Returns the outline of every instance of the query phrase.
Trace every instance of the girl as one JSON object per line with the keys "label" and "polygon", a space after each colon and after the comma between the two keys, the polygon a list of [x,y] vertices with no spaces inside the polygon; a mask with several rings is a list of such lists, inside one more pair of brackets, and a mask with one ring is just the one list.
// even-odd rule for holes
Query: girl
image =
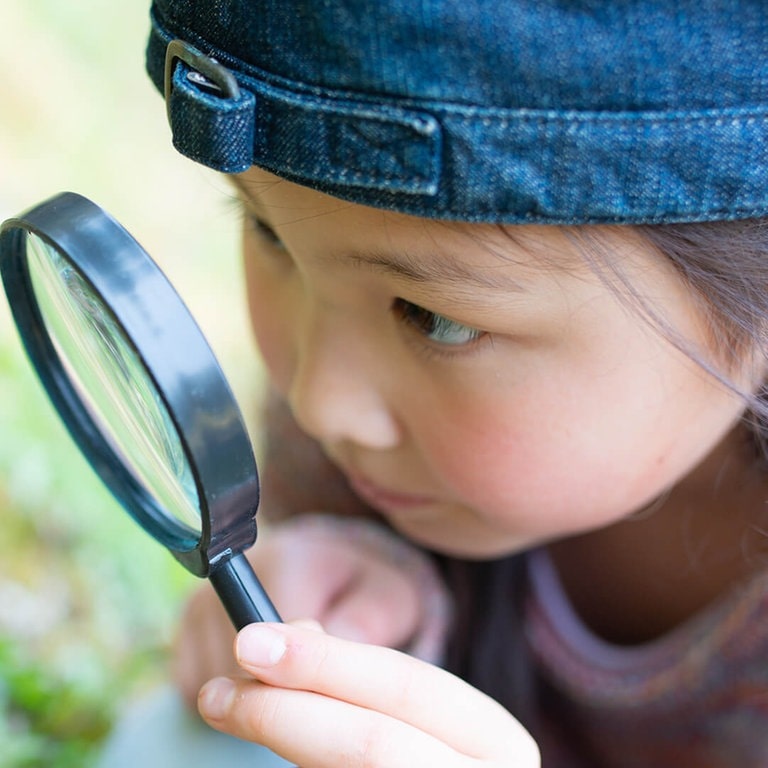
{"label": "girl", "polygon": [[[263,513],[276,521],[252,553],[256,567],[284,616],[321,622],[247,627],[236,640],[240,676],[228,673],[227,622],[206,590],[193,599],[181,632],[178,670],[188,697],[210,676],[199,695],[200,713],[213,728],[262,744],[300,766],[536,766],[611,766],[758,766],[768,761],[765,501],[768,489],[762,454],[768,271],[768,143],[768,18],[760,1],[519,2],[300,2],[155,0],[147,65],[159,86],[167,49],[165,91],[176,147],[191,157],[230,174],[244,211],[244,252],[253,326],[273,389],[266,425]],[[255,749],[242,764],[264,765],[269,758]]]}

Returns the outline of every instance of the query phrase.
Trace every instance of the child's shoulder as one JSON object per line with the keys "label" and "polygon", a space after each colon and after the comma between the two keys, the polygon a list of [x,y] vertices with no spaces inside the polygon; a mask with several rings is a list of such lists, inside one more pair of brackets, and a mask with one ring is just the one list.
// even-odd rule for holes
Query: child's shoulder
{"label": "child's shoulder", "polygon": [[539,672],[547,679],[556,707],[567,727],[578,722],[581,733],[605,755],[611,756],[605,765],[626,765],[621,756],[634,755],[636,765],[677,766],[684,755],[687,765],[697,765],[695,754],[681,753],[682,745],[693,745],[705,755],[725,754],[729,765],[756,765],[768,752],[768,731],[756,724],[764,721],[765,692],[768,682],[768,568],[757,571],[749,581],[733,587],[717,601],[663,637],[635,646],[611,645],[593,634],[578,618],[559,583],[553,564],[539,551],[530,558],[532,594],[529,606],[527,632]]}

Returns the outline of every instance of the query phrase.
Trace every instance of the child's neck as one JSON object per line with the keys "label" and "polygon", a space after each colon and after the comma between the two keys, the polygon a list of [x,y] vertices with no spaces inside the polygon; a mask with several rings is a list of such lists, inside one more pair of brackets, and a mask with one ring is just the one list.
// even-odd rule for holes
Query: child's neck
{"label": "child's neck", "polygon": [[765,532],[768,495],[768,472],[760,470],[741,428],[728,435],[711,454],[662,501],[628,519],[604,529],[550,545],[550,551],[566,591],[580,616],[595,632],[611,642],[629,644],[649,640],[667,632],[724,594],[729,588],[767,565],[768,537]]}

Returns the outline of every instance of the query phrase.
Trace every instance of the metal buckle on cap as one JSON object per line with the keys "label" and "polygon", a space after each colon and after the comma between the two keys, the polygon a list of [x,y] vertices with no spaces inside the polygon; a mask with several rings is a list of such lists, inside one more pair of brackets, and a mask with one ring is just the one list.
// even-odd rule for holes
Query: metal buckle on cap
{"label": "metal buckle on cap", "polygon": [[186,75],[189,81],[209,92],[227,98],[236,100],[240,98],[240,90],[236,80],[232,73],[212,58],[207,56],[183,40],[175,39],[168,44],[166,51],[164,77],[164,94],[169,122],[171,121],[170,106],[170,98],[172,87],[173,74],[176,61],[181,60],[190,67],[190,72]]}

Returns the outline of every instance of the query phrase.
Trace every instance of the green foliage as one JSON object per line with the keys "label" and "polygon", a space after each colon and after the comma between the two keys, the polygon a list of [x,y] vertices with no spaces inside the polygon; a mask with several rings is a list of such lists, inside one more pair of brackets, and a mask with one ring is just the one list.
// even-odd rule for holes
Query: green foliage
{"label": "green foliage", "polygon": [[123,512],[91,471],[61,427],[14,338],[0,341],[0,423],[3,429],[0,452],[0,676],[0,768],[70,768],[87,766],[110,728],[120,702],[164,676],[168,645],[182,596],[194,580]]}
{"label": "green foliage", "polygon": [[[123,702],[165,677],[168,651],[182,599],[196,581],[122,511],[87,465],[57,419],[23,354],[0,290],[0,768],[86,768]],[[0,69],[13,75],[0,79],[0,221],[62,190],[82,192],[119,218],[159,262],[184,297],[212,343],[235,390],[250,396],[259,372],[251,357],[236,245],[237,218],[221,206],[226,183],[173,152],[162,101],[142,70],[150,3],[107,3],[102,0],[0,0],[0,29],[6,33],[0,52]]]}
{"label": "green foliage", "polygon": [[95,747],[109,730],[114,705],[104,689],[90,689],[60,676],[57,671],[40,664],[39,660],[24,659],[20,648],[10,640],[0,641],[0,711],[3,715],[0,725],[0,743],[4,744],[0,758],[0,768],[79,768],[86,764]]}

